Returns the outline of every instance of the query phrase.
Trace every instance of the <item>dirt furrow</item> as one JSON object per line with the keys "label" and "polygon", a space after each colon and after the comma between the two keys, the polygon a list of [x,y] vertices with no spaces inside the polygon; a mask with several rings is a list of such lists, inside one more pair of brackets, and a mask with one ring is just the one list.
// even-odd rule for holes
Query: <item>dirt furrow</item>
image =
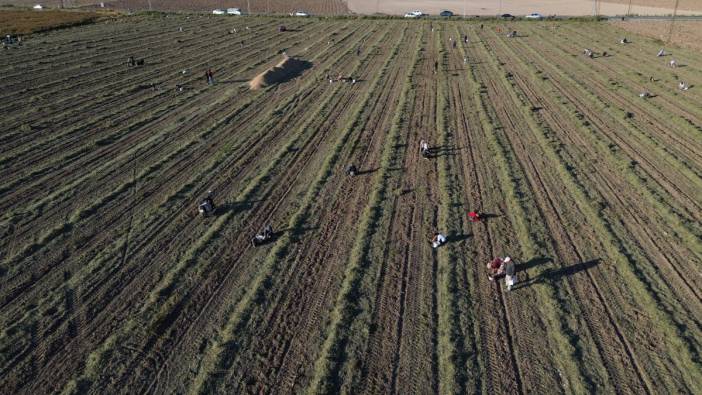
{"label": "dirt furrow", "polygon": [[[700,212],[699,204],[694,197],[695,192],[686,192],[681,189],[685,185],[675,179],[676,175],[668,169],[664,169],[659,160],[649,157],[651,149],[643,148],[637,148],[635,140],[627,139],[627,136],[620,133],[615,133],[611,125],[618,122],[596,109],[591,109],[592,105],[582,98],[575,89],[566,84],[567,82],[549,73],[548,80],[557,87],[558,91],[573,103],[587,116],[586,120],[596,125],[598,131],[605,133],[606,137],[613,142],[635,161],[635,166],[640,166],[665,189],[671,194],[671,198],[663,200],[668,204],[675,204],[684,201],[688,207],[685,214],[696,220]],[[548,68],[548,64],[542,63],[543,67]]]}
{"label": "dirt furrow", "polygon": [[[589,281],[589,286],[581,290],[575,286],[586,285],[578,282],[573,282],[575,289],[583,293],[583,297],[594,294],[598,296],[598,305],[583,304],[585,313],[592,315],[603,315],[604,319],[593,318],[587,322],[594,322],[592,330],[600,334],[597,338],[603,340],[607,337],[600,335],[607,332],[616,334],[615,343],[619,343],[622,351],[627,356],[623,359],[611,353],[616,349],[606,344],[600,347],[602,353],[606,353],[609,365],[614,361],[625,361],[627,369],[633,369],[636,375],[621,376],[621,367],[617,368],[609,366],[608,370],[615,381],[622,384],[633,377],[638,377],[637,381],[630,381],[625,385],[642,390],[650,391],[649,376],[652,372],[643,373],[640,356],[636,356],[618,320],[612,311],[612,304],[619,302],[608,293],[605,297],[601,283],[595,279],[595,275],[590,273],[593,265],[597,264],[598,260],[588,260],[582,254],[567,232],[558,224],[564,223],[560,212],[545,213],[545,219],[560,219],[549,223],[552,233],[559,236],[558,248],[564,261],[571,261],[580,262]],[[536,169],[547,165],[538,166],[534,165],[535,155],[526,155],[527,149],[521,146],[522,142],[512,139],[512,146],[523,152],[523,163],[530,165],[531,171],[532,185],[541,185],[542,192],[536,196],[549,196],[551,189],[546,187],[547,183],[541,180],[542,175]],[[554,203],[553,197],[549,197],[548,205],[556,211],[556,207],[565,207],[561,204]],[[569,251],[570,256],[566,255],[566,251]],[[533,151],[533,141],[530,145]],[[612,329],[605,329],[608,325]]]}
{"label": "dirt furrow", "polygon": [[[204,301],[205,309],[211,301],[220,299],[214,297],[218,294],[223,293],[228,293],[229,291],[221,286],[227,282],[227,278],[233,271],[229,271],[223,279],[218,280],[213,284],[220,284],[220,286],[209,286],[205,283],[200,286],[192,297],[194,306],[202,303],[196,303],[197,300],[202,300],[198,293],[209,292],[214,288],[214,292]],[[334,111],[339,108],[346,108],[350,102],[355,96],[352,94],[342,100],[335,103],[335,107],[329,111],[338,115],[328,118],[325,122],[324,126],[320,127],[320,131],[329,131],[334,129],[332,125],[336,122],[343,113],[343,111]],[[238,236],[235,244],[240,246],[233,248],[236,251],[246,251],[250,245],[250,236],[254,232],[255,228]],[[324,144],[322,139],[327,133],[317,133],[313,142],[313,150],[310,154],[310,158],[317,155],[319,148]],[[288,189],[282,197],[280,201],[272,208],[268,207],[267,211],[271,213],[268,217],[268,219],[264,218],[264,222],[258,223],[259,227],[270,218],[281,204],[291,189]],[[169,342],[180,338],[180,335],[176,333],[180,330],[181,326],[174,323],[172,334],[163,340]],[[291,179],[303,173],[307,165],[301,165],[293,177],[285,177]],[[182,310],[178,311],[178,320],[187,314],[187,305],[184,305]],[[234,262],[238,261],[236,256],[231,256],[226,260]],[[187,330],[195,325],[187,325],[182,330]],[[201,313],[205,311],[203,307],[197,317],[202,317]],[[128,372],[132,370],[128,368],[124,371]],[[199,318],[195,318],[194,323]],[[161,351],[160,355],[165,355]],[[263,206],[268,205],[264,202]],[[291,188],[295,184],[291,184]]]}
{"label": "dirt furrow", "polygon": [[[321,208],[311,210],[319,213],[319,220],[312,223],[320,223],[320,238],[326,240],[323,251],[314,249],[296,258],[293,262],[306,262],[306,266],[302,270],[289,273],[293,280],[300,283],[297,289],[286,286],[281,290],[282,299],[276,302],[275,315],[267,316],[264,321],[269,324],[262,330],[252,330],[267,335],[261,340],[272,341],[267,339],[269,335],[279,341],[282,333],[293,331],[292,338],[287,341],[283,356],[274,353],[264,352],[267,356],[258,376],[252,372],[245,373],[240,381],[247,382],[246,376],[265,378],[263,366],[276,369],[275,380],[271,384],[261,383],[263,389],[268,388],[283,392],[291,391],[307,383],[292,384],[299,382],[300,371],[304,371],[304,363],[299,357],[304,354],[309,366],[315,356],[313,352],[314,348],[307,344],[317,330],[317,325],[323,321],[323,316],[313,315],[304,311],[310,309],[321,310],[320,304],[327,304],[324,310],[329,311],[329,304],[334,297],[328,293],[335,288],[330,284],[338,284],[340,269],[327,264],[335,258],[344,260],[338,252],[351,250],[350,239],[345,237],[351,233],[355,225],[354,220],[367,202],[363,197],[370,196],[369,189],[372,185],[364,183],[361,187],[357,182],[348,181],[340,183],[337,191],[332,193],[323,191],[323,195],[332,196],[331,208]],[[381,141],[385,136],[383,132],[388,129],[392,111],[393,95],[398,95],[400,78],[404,75],[401,61],[392,63],[393,69],[383,80],[380,90],[368,114],[371,118],[359,124],[360,136],[356,137],[348,154],[360,161],[351,160],[346,162],[362,164],[362,169],[368,169],[362,175],[373,171],[379,164]],[[295,279],[302,276],[310,276],[309,269],[316,276],[303,281]],[[337,269],[334,280],[327,279],[332,269]],[[313,289],[308,288],[313,284],[318,284]],[[260,345],[266,351],[265,343]],[[261,350],[257,345],[252,349]],[[320,266],[321,274],[316,272]],[[313,298],[309,303],[304,301]],[[249,365],[244,361],[243,366]],[[328,202],[322,204],[327,207]],[[332,226],[333,230],[326,228]]]}
{"label": "dirt furrow", "polygon": [[[322,251],[314,250],[304,252],[308,257],[305,261],[306,265],[294,271],[292,270],[300,265],[297,261],[303,258],[296,258],[290,264],[286,266],[284,278],[292,282],[303,281],[302,288],[295,290],[295,288],[289,289],[290,284],[282,288],[286,290],[282,295],[288,295],[291,299],[287,301],[278,301],[273,304],[276,312],[283,305],[293,305],[285,309],[284,322],[280,324],[288,330],[298,324],[301,318],[307,317],[301,322],[308,326],[307,331],[312,330],[314,323],[318,322],[314,310],[320,311],[319,303],[326,299],[321,295],[315,294],[316,288],[310,289],[310,284],[325,284],[329,285],[329,280],[324,278],[331,274],[326,272],[334,267],[323,264],[331,257],[323,255]],[[323,235],[314,237],[332,238],[325,245],[325,249],[329,249],[328,254],[333,254],[342,248],[329,248],[336,243],[332,235],[343,236],[348,230],[338,230],[338,227],[347,222],[332,222],[328,224],[333,229],[317,230],[316,221],[304,225],[313,229],[315,234],[321,233]],[[287,331],[281,330],[273,334],[275,340],[270,340],[273,344],[273,349],[269,350],[270,346],[263,342],[267,337],[263,333],[271,333],[274,329],[257,329],[256,332],[261,334],[258,345],[251,345],[251,351],[267,354],[276,351],[278,342]],[[293,358],[285,359],[289,351],[290,344],[295,340],[287,340],[288,348],[281,350],[285,354],[268,356],[274,360],[269,361],[272,365],[276,361],[300,363],[299,354],[293,351]],[[337,197],[337,200],[330,209],[331,218],[335,218],[347,209],[341,206],[351,191],[347,190],[340,194],[343,198]],[[376,62],[383,60],[375,56],[371,58],[372,63],[365,65],[366,71],[357,71],[364,82],[377,67]],[[277,378],[269,375],[254,374],[250,380],[259,380],[269,382],[260,384],[269,386],[280,380],[282,372],[278,372]],[[270,325],[276,323],[275,316],[269,316],[261,321]],[[242,363],[250,370],[255,368],[255,362],[261,360],[257,358],[253,361]],[[309,333],[296,331],[294,336],[304,340]],[[317,304],[305,301],[316,296]],[[292,312],[300,308],[310,309],[314,312],[306,311]],[[298,371],[296,367],[288,371],[295,376]],[[294,384],[294,376],[289,376],[288,380],[293,380],[290,385]],[[329,288],[323,288],[324,295],[329,292]],[[318,217],[327,218],[324,214],[325,209]],[[299,342],[305,341],[300,339],[295,345],[300,347]],[[184,342],[183,345],[194,344],[191,342]],[[239,373],[244,374],[241,369],[236,369]],[[345,185],[346,190],[352,185]],[[282,385],[277,383],[276,388]],[[240,378],[237,382],[243,382]],[[354,190],[353,195],[358,193]],[[347,107],[345,104],[340,107]],[[298,254],[304,251],[297,251]],[[225,373],[221,368],[220,372]],[[311,278],[315,281],[310,282]],[[272,366],[264,364],[263,366]]]}

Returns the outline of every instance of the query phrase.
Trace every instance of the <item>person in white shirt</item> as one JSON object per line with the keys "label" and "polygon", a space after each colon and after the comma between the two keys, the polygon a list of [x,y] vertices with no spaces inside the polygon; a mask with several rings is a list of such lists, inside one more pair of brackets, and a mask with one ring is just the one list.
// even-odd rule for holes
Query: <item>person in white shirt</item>
{"label": "person in white shirt", "polygon": [[446,243],[446,239],[445,236],[439,233],[435,233],[431,241],[433,249],[434,248],[436,248]]}

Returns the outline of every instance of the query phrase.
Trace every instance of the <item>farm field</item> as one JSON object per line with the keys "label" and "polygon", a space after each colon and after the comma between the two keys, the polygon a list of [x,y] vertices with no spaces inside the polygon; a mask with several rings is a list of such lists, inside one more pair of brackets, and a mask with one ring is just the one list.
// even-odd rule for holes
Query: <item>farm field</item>
{"label": "farm field", "polygon": [[[218,8],[222,9],[237,7],[248,13],[285,14],[300,10],[304,10],[315,15],[340,15],[349,13],[344,0],[257,0],[143,0],[108,0],[104,1],[96,0],[48,0],[40,3],[48,7],[59,8],[63,2],[65,8],[98,8],[102,2],[108,8],[133,11],[142,10],[169,11],[210,11]],[[0,0],[0,5],[29,6],[34,6],[37,2],[33,0]]]}
{"label": "farm field", "polygon": [[[702,289],[702,54],[692,49],[667,46],[670,56],[655,57],[661,43],[602,22],[472,22],[336,19],[219,18],[201,15],[140,15],[31,36],[0,57],[0,94],[6,104],[0,130],[0,388],[9,393],[303,393],[695,393],[702,385]],[[312,63],[300,76],[263,89],[249,90],[248,80],[281,61],[283,53]],[[509,292],[501,280],[489,281],[485,265],[492,257],[509,255],[517,261],[518,284]],[[199,217],[196,207],[211,189],[218,208],[212,217]],[[254,248],[250,239],[269,222],[274,228],[274,241]],[[448,243],[435,250],[428,241],[436,230],[447,234]],[[433,148],[428,160],[418,153],[422,138]],[[484,212],[483,222],[469,222],[468,211]],[[337,75],[355,77],[356,83],[327,81]],[[144,60],[144,66],[127,67],[128,56]],[[354,178],[343,173],[352,162],[360,169]],[[207,68],[214,71],[215,85],[204,82]],[[583,47],[597,52],[592,60],[582,55]],[[686,91],[676,89],[681,79],[692,87]],[[633,42],[618,44],[624,34]],[[666,66],[673,57],[680,67]],[[646,89],[653,98],[638,97]]]}

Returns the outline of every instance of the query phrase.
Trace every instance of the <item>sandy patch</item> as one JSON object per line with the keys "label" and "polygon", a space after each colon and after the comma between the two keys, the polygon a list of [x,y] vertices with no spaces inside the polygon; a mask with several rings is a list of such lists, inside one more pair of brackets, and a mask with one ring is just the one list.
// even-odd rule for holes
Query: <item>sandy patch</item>
{"label": "sandy patch", "polygon": [[291,57],[284,56],[283,60],[273,67],[270,68],[258,75],[249,82],[250,90],[256,90],[275,84],[284,82],[298,76],[303,71],[311,66],[309,62]]}
{"label": "sandy patch", "polygon": [[[591,0],[542,0],[536,1],[502,0],[438,0],[434,1],[422,0],[348,0],[348,7],[353,12],[366,14],[381,13],[396,15],[400,15],[415,9],[431,14],[436,14],[445,9],[450,10],[457,14],[466,15],[496,15],[504,13],[509,13],[515,15],[524,15],[534,12],[539,12],[545,15],[568,15],[572,16],[593,15],[595,10]],[[672,14],[675,2],[648,0],[636,0],[644,5],[631,5],[631,13],[643,15],[659,15]],[[619,15],[626,14],[629,9],[628,1],[621,0],[621,3],[598,3],[600,15]],[[702,11],[702,0],[687,0],[686,5]],[[679,9],[677,14],[684,15],[702,13]],[[653,3],[666,5],[653,7]]]}
{"label": "sandy patch", "polygon": [[[676,45],[693,49],[702,50],[702,21],[676,21],[673,26],[671,42]],[[612,23],[617,26],[631,32],[665,41],[667,40],[670,27],[670,21],[657,21],[631,20],[626,22],[617,21]]]}

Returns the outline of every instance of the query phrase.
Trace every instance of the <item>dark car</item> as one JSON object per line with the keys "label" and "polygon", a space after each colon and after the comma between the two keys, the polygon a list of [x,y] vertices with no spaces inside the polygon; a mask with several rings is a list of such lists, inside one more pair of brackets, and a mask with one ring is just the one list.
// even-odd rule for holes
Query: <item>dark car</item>
{"label": "dark car", "polygon": [[507,14],[502,14],[501,17],[503,19],[509,19],[513,20],[515,17],[513,15],[509,14],[505,13]]}
{"label": "dark car", "polygon": [[438,14],[442,17],[452,17],[454,15],[452,11],[447,10],[445,10]]}

